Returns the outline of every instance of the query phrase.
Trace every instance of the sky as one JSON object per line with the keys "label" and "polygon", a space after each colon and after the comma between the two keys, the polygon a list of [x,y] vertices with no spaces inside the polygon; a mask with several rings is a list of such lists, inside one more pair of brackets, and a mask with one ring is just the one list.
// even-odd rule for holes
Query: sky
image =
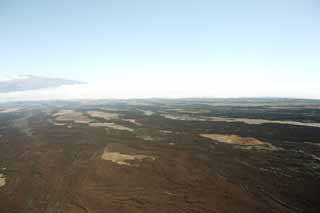
{"label": "sky", "polygon": [[250,0],[226,0],[222,1],[208,0],[85,0],[0,0],[0,75],[9,75],[29,74],[41,76],[67,78],[86,82],[89,84],[73,87],[68,86],[52,90],[1,95],[11,100],[15,97],[43,98],[49,97],[78,98],[112,98],[169,97],[279,97],[320,98],[320,0],[270,0],[266,1]]}

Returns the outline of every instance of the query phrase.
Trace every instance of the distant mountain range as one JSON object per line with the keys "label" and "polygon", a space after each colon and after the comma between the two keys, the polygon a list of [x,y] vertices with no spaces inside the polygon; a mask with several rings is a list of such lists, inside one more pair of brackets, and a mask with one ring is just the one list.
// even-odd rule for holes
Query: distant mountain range
{"label": "distant mountain range", "polygon": [[73,80],[72,80],[57,78],[53,78],[43,77],[31,75],[19,75],[19,76],[0,78],[0,93],[5,93],[21,91],[35,90],[42,89],[51,88],[55,88],[64,85],[68,85],[83,84],[85,83]]}

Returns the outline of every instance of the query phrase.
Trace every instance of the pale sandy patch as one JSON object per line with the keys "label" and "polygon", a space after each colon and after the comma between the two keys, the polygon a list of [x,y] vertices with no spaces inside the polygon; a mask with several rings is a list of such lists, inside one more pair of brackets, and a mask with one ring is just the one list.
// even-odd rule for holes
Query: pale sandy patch
{"label": "pale sandy patch", "polygon": [[249,150],[258,150],[277,151],[284,150],[280,147],[277,147],[271,144],[252,137],[243,137],[236,135],[232,135],[214,134],[201,134],[200,136],[208,138],[212,140],[217,141],[223,143],[232,144],[237,145],[238,148]]}
{"label": "pale sandy patch", "polygon": [[161,114],[161,116],[163,116],[165,118],[173,120],[177,120],[190,121],[205,121],[205,119],[200,117],[199,118],[197,117],[193,117],[189,115],[179,115],[165,114]]}
{"label": "pale sandy patch", "polygon": [[71,110],[60,110],[59,112],[53,115],[54,116],[56,121],[74,121],[76,123],[87,124],[91,122],[92,121],[89,117],[85,116],[82,112],[78,112]]}
{"label": "pale sandy patch", "polygon": [[65,126],[67,124],[63,123],[60,123],[54,122],[52,123],[56,126]]}
{"label": "pale sandy patch", "polygon": [[0,187],[2,187],[6,185],[6,179],[3,174],[0,174]]}
{"label": "pale sandy patch", "polygon": [[16,112],[20,110],[19,108],[10,108],[8,109],[4,109],[0,110],[0,113],[9,113]]}
{"label": "pale sandy patch", "polygon": [[88,111],[87,113],[92,117],[102,118],[106,120],[118,119],[119,118],[119,114],[115,113],[106,112],[98,111]]}
{"label": "pale sandy patch", "polygon": [[59,111],[51,116],[55,117],[63,115],[68,114],[75,112],[72,110],[59,110]]}
{"label": "pale sandy patch", "polygon": [[302,142],[310,145],[311,145],[320,147],[320,143],[316,143],[308,142]]}
{"label": "pale sandy patch", "polygon": [[317,156],[312,154],[313,155],[311,155],[313,159],[320,161],[320,157]]}
{"label": "pale sandy patch", "polygon": [[126,104],[129,104],[127,105],[136,106],[151,106],[154,104],[143,102],[130,102]]}
{"label": "pale sandy patch", "polygon": [[208,110],[180,110],[182,111],[178,111],[182,113],[195,114],[203,114],[211,112]]}
{"label": "pale sandy patch", "polygon": [[[73,121],[76,123],[81,123],[86,124],[92,127],[104,127],[113,129],[130,131],[130,132],[134,131],[133,129],[120,125],[111,122],[109,123],[92,123],[93,120],[88,117],[82,113],[71,110],[62,110],[57,113],[52,116],[54,116],[56,121]],[[96,111],[89,111],[88,114],[93,117],[97,117],[106,119],[107,120],[119,118],[119,114]],[[55,122],[54,125],[56,125],[61,126],[66,124],[63,123]],[[69,125],[68,128],[70,128]]]}
{"label": "pale sandy patch", "polygon": [[213,134],[201,134],[202,137],[204,137],[224,143],[232,144],[245,145],[261,145],[266,143],[262,141],[255,138],[249,137],[243,137],[236,135],[231,135]]}
{"label": "pale sandy patch", "polygon": [[155,139],[150,136],[140,136],[138,137],[146,141],[152,141]]}
{"label": "pale sandy patch", "polygon": [[168,130],[160,130],[159,132],[163,134],[169,134],[174,133],[172,131]]}
{"label": "pale sandy patch", "polygon": [[173,108],[175,109],[168,109],[165,111],[174,111],[182,113],[193,114],[201,114],[208,113],[211,111],[202,109],[196,110],[191,110],[181,109],[177,109]]}
{"label": "pale sandy patch", "polygon": [[125,165],[129,166],[131,165],[128,161],[138,160],[141,161],[146,159],[155,160],[155,157],[151,156],[143,155],[134,155],[124,154],[117,152],[111,152],[106,149],[103,154],[102,153],[101,159],[111,161],[120,165]]}
{"label": "pale sandy patch", "polygon": [[210,117],[207,119],[211,121],[226,122],[240,122],[248,124],[257,125],[265,124],[269,123],[278,124],[283,124],[300,126],[315,127],[320,128],[320,123],[311,123],[292,121],[288,121],[272,120],[258,119],[240,118],[232,118],[214,117]]}
{"label": "pale sandy patch", "polygon": [[134,124],[138,126],[142,126],[142,124],[133,119],[123,119],[123,121],[126,121],[130,123]]}
{"label": "pale sandy patch", "polygon": [[300,126],[313,127],[320,128],[320,123],[310,123],[294,121],[288,121],[272,120],[260,119],[240,118],[234,118],[214,117],[207,117],[201,116],[195,117],[197,116],[191,116],[187,114],[178,115],[166,114],[161,114],[161,116],[166,117],[164,118],[175,120],[196,121],[203,121],[224,122],[240,122],[252,125],[271,124],[282,124]]}
{"label": "pale sandy patch", "polygon": [[130,132],[134,131],[133,129],[120,125],[113,123],[89,123],[89,126],[94,127],[104,127],[113,129],[120,130],[130,131]]}
{"label": "pale sandy patch", "polygon": [[99,110],[108,111],[119,112],[124,110],[122,110],[117,108],[107,107],[100,107],[96,109],[98,109]]}
{"label": "pale sandy patch", "polygon": [[143,112],[144,115],[149,116],[153,115],[155,113],[149,110],[141,110],[139,111]]}

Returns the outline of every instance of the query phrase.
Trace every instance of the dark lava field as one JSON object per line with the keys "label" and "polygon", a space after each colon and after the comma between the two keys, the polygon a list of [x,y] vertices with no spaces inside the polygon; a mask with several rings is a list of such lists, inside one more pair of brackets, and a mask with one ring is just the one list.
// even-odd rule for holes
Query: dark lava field
{"label": "dark lava field", "polygon": [[0,104],[0,213],[202,213],[305,212],[316,213],[320,212],[320,101],[312,100],[285,99],[141,99],[133,100],[27,102]]}

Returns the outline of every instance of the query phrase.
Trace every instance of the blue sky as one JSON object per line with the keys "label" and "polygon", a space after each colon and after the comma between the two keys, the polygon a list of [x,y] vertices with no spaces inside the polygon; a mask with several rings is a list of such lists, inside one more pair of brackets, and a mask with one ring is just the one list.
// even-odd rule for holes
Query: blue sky
{"label": "blue sky", "polygon": [[[270,0],[266,1],[246,0],[205,1],[201,0],[164,0],[160,1],[142,0],[110,0],[92,1],[70,0],[66,1],[56,0],[0,0],[0,75],[32,74],[36,75],[68,78],[85,81],[89,83],[122,85],[123,95],[128,91],[132,91],[132,87],[138,87],[139,93],[129,96],[169,96],[174,93],[176,97],[191,96],[276,96],[320,98],[320,59],[320,2],[316,0]],[[149,95],[142,95],[144,90],[149,90]]]}

